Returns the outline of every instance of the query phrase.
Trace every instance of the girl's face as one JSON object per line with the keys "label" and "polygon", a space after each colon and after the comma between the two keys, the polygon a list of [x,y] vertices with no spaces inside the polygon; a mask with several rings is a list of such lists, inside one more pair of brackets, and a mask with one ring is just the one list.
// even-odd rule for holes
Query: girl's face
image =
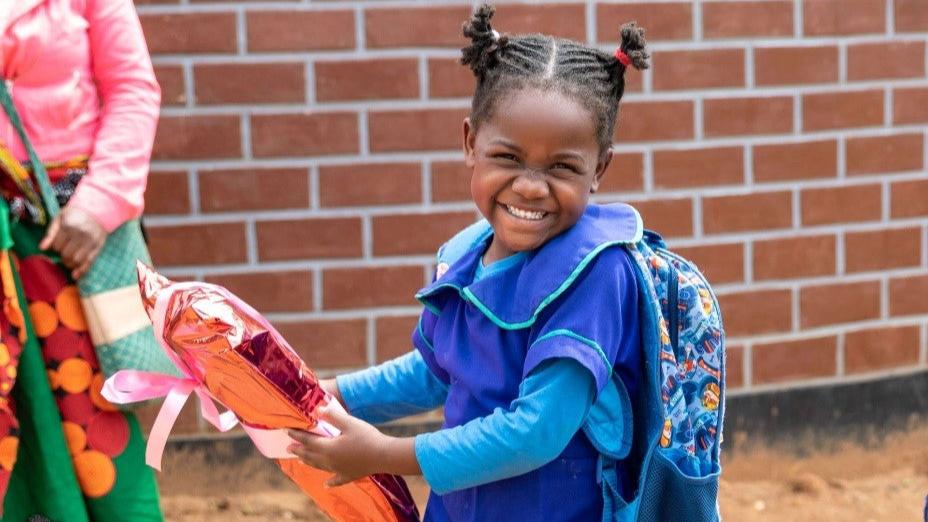
{"label": "girl's face", "polygon": [[478,132],[466,118],[464,122],[464,144],[466,165],[472,170],[471,191],[475,204],[494,229],[494,237],[484,259],[486,264],[518,252],[537,248],[575,224],[583,214],[590,194],[596,190],[612,156],[611,150],[601,155],[597,140],[594,119],[586,109],[571,99],[555,92],[530,88],[513,92],[500,100],[492,117],[481,124]]}

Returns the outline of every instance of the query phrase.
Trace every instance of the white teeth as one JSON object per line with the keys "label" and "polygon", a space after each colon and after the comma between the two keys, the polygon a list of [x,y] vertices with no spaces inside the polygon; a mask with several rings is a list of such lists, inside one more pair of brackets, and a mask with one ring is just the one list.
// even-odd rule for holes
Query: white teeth
{"label": "white teeth", "polygon": [[515,216],[523,219],[532,220],[539,220],[543,218],[546,213],[538,211],[529,211],[518,208],[510,205],[506,205],[508,212]]}

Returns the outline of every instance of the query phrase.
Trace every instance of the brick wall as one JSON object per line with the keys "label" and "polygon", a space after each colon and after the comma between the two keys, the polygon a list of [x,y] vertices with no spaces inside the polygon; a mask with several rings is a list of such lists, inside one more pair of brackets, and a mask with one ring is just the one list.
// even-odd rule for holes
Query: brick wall
{"label": "brick wall", "polygon": [[[599,201],[627,200],[641,210],[647,226],[665,234],[672,246],[701,265],[719,292],[729,336],[729,382],[734,393],[879,376],[925,367],[928,350],[928,182],[926,42],[928,38],[928,3],[924,0],[795,0],[739,1],[679,1],[502,3],[495,25],[503,32],[543,31],[614,49],[620,23],[635,18],[649,31],[654,67],[644,74],[632,73],[617,132],[616,158]],[[357,368],[404,353],[419,308],[411,296],[430,276],[434,249],[447,237],[476,217],[460,163],[461,120],[467,112],[473,79],[456,61],[463,42],[459,26],[470,10],[468,2],[136,0],[163,92],[163,109],[155,149],[146,213],[156,262],[169,275],[222,283],[267,313],[308,361],[325,372]]]}

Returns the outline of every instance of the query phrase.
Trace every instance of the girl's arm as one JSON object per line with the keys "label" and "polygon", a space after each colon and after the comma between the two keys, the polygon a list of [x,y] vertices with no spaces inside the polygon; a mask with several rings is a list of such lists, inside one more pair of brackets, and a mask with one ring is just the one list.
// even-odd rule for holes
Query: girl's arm
{"label": "girl's arm", "polygon": [[[377,366],[337,377],[335,384],[337,398],[353,416],[371,423],[381,423],[406,416],[429,411],[443,404],[447,395],[447,386],[430,371],[417,349],[402,356]],[[330,381],[323,384],[326,389],[331,390],[332,385]]]}
{"label": "girl's arm", "polygon": [[595,382],[591,373],[575,360],[563,358],[547,361],[527,376],[522,385],[519,396],[506,411],[499,408],[486,417],[475,419],[461,426],[417,436],[415,442],[415,452],[423,474],[433,491],[442,494],[520,475],[541,467],[559,456],[582,426],[592,405],[595,395]]}
{"label": "girl's arm", "polygon": [[594,377],[582,365],[570,359],[555,359],[541,365],[529,375],[523,383],[520,395],[507,410],[498,409],[486,417],[476,419],[461,426],[411,438],[397,438],[384,435],[365,422],[337,412],[331,412],[325,417],[342,430],[342,436],[327,439],[299,432],[290,433],[300,443],[290,449],[311,466],[336,473],[330,484],[341,484],[372,473],[423,474],[433,490],[440,494],[520,475],[542,466],[558,456],[581,427],[592,404],[595,394]]}

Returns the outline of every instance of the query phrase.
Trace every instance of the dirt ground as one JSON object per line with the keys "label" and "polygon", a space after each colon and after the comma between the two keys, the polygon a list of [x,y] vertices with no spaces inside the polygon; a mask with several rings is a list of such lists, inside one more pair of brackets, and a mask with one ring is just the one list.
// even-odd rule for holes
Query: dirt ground
{"label": "dirt ground", "polygon": [[[800,457],[790,456],[791,450],[758,449],[741,451],[725,460],[720,495],[723,520],[739,522],[801,520],[805,522],[848,521],[921,521],[925,499],[928,491],[928,427],[921,427],[864,445],[847,443]],[[165,455],[165,467],[160,476],[165,514],[168,521],[192,522],[325,521],[325,517],[273,467],[258,459],[249,459],[234,467],[204,460],[201,454],[188,453]],[[420,506],[424,506],[428,491],[421,479],[411,477],[409,484]]]}

